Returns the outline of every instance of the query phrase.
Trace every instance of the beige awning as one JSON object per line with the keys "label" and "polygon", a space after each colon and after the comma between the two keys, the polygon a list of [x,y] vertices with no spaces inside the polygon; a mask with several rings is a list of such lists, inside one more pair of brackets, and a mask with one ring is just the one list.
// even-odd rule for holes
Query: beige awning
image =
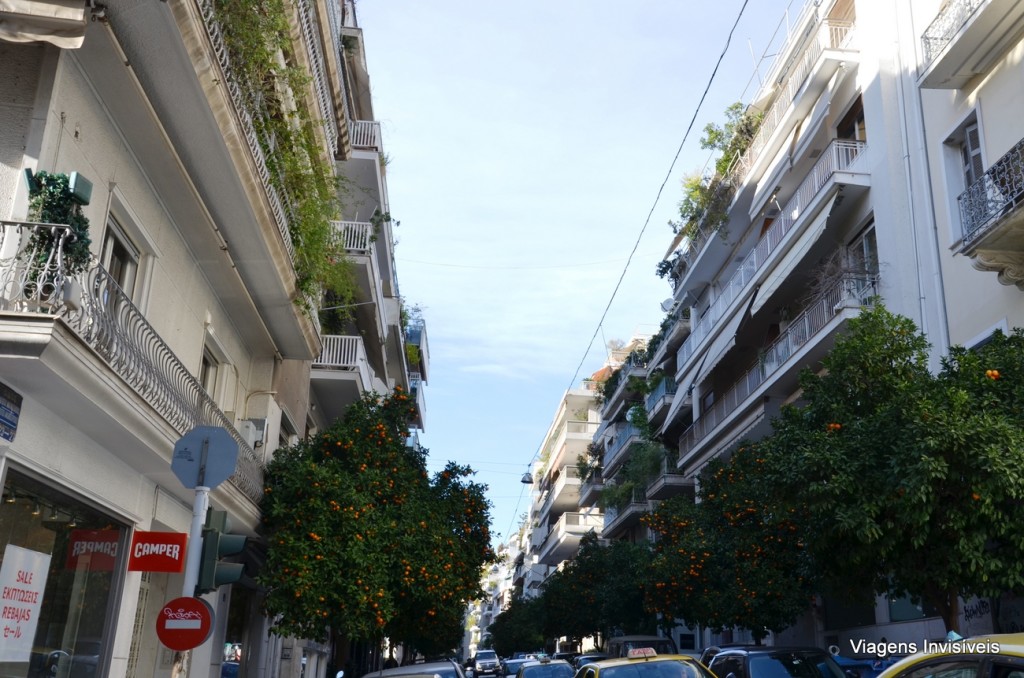
{"label": "beige awning", "polygon": [[82,46],[88,22],[87,8],[84,0],[0,0],[0,40],[21,43],[46,42],[64,49],[75,49]]}
{"label": "beige awning", "polygon": [[778,288],[793,272],[825,230],[827,220],[831,212],[837,196],[833,196],[822,208],[813,221],[800,236],[798,241],[776,266],[761,286],[757,296],[751,307],[751,314],[756,313]]}

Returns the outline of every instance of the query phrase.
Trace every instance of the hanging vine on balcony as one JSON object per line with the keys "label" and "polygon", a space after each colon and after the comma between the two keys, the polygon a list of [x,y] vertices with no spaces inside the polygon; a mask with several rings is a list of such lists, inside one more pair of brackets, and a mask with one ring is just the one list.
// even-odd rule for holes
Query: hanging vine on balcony
{"label": "hanging vine on balcony", "polygon": [[354,274],[331,224],[340,214],[339,182],[329,161],[322,156],[315,128],[323,121],[315,120],[299,94],[309,86],[310,75],[297,65],[294,58],[290,20],[295,7],[289,0],[215,0],[214,7],[231,60],[233,72],[252,115],[254,128],[265,156],[271,182],[282,195],[287,206],[290,238],[294,247],[298,294],[297,302],[304,305],[326,291],[336,305],[351,303],[357,289]]}
{"label": "hanging vine on balcony", "polygon": [[[91,261],[89,227],[89,222],[82,212],[81,205],[75,199],[69,185],[69,177],[65,174],[52,174],[45,171],[39,171],[31,176],[29,183],[29,220],[42,223],[68,225],[72,235],[64,242],[63,257],[63,274],[70,276],[83,271]],[[32,262],[40,267],[44,265],[59,236],[54,230],[41,228],[34,231],[25,250],[34,254],[38,261]]]}

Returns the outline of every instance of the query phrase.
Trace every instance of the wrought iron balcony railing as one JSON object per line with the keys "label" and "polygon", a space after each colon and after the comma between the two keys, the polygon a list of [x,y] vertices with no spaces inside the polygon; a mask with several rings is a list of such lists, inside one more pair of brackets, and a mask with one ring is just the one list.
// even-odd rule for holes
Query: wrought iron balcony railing
{"label": "wrought iron balcony railing", "polygon": [[680,368],[693,356],[696,349],[723,317],[731,304],[772,257],[773,253],[805,214],[806,209],[835,172],[847,169],[865,148],[864,142],[836,139],[830,144],[782,210],[780,215],[751,251],[746,256],[732,276],[722,287],[719,295],[710,306],[707,312],[693,326],[690,334],[684,341],[678,353],[678,364]]}
{"label": "wrought iron balcony railing", "polygon": [[[11,311],[42,312],[61,317],[80,339],[92,348],[129,387],[159,413],[178,433],[183,434],[200,425],[221,426],[240,444],[237,466],[229,481],[256,505],[262,500],[264,464],[185,366],[105,269],[95,263],[86,271],[75,276],[66,276],[63,267],[62,248],[67,236],[56,239],[55,252],[23,251],[0,260],[0,309]],[[32,233],[39,228],[64,229],[68,227],[3,222],[3,237],[0,241],[0,252],[9,253],[22,243],[28,242]]]}
{"label": "wrought iron balcony railing", "polygon": [[261,138],[253,119],[266,114],[251,103],[260,98],[256,93],[247,92],[237,80],[224,37],[221,25],[217,18],[213,0],[197,0],[204,27],[212,45],[226,85],[239,120],[249,149],[256,165],[256,169],[268,198],[277,226],[289,255],[294,259],[295,253],[290,234],[289,224],[292,212],[291,207],[286,198],[277,189],[272,179],[263,147],[273,148],[273,140]]}
{"label": "wrought iron balcony railing", "polygon": [[991,166],[980,178],[958,197],[958,201],[962,223],[964,245],[969,244],[988,231],[988,227],[994,224],[1002,216],[1015,207],[1024,203],[1024,138]]}
{"label": "wrought iron balcony railing", "polygon": [[949,0],[925,31],[922,37],[925,64],[926,68],[949,43],[975,12],[987,0]]}
{"label": "wrought iron balcony railing", "polygon": [[850,298],[864,306],[877,292],[877,279],[873,277],[845,278],[823,294],[818,300],[796,317],[786,329],[763,353],[761,358],[731,387],[718,398],[707,411],[701,414],[679,438],[679,458],[683,459],[704,438],[742,405],[755,390],[769,379],[801,347],[808,343],[837,313],[843,299]]}

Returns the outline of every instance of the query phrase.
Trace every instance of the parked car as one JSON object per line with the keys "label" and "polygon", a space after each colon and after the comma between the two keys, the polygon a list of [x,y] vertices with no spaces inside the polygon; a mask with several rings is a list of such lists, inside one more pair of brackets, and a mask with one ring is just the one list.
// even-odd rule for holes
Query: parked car
{"label": "parked car", "polygon": [[522,665],[517,674],[517,678],[573,678],[574,671],[571,665],[565,660],[556,660],[546,657],[541,659],[529,661]]}
{"label": "parked car", "polygon": [[397,677],[410,678],[424,676],[443,678],[467,678],[464,670],[457,662],[446,660],[434,662],[424,662],[375,671],[366,674],[363,678],[386,678]]}
{"label": "parked car", "polygon": [[651,648],[659,655],[674,655],[679,653],[673,639],[650,635],[627,635],[609,638],[607,653],[611,658],[617,658],[626,657],[630,650],[641,648]]}
{"label": "parked car", "polygon": [[601,660],[582,664],[575,674],[575,678],[716,678],[711,672],[694,658],[686,655],[661,655],[650,648],[638,648],[629,651],[626,657]]}
{"label": "parked car", "polygon": [[535,661],[534,659],[524,658],[518,659],[507,659],[502,661],[502,674],[507,677],[516,675],[521,667],[528,662]]}
{"label": "parked car", "polygon": [[699,657],[699,661],[705,666],[709,666],[710,662],[713,657],[724,649],[748,647],[748,644],[738,643],[728,643],[730,644],[712,645],[704,648]]}
{"label": "parked car", "polygon": [[473,666],[474,678],[486,675],[500,676],[502,670],[500,665],[498,656],[494,650],[478,650],[473,659]]}
{"label": "parked car", "polygon": [[918,652],[897,661],[880,673],[877,678],[907,678],[911,676],[930,676],[934,678],[960,678],[964,676],[989,676],[1001,678],[1024,678],[1024,633],[1001,634],[941,642],[917,644]]}
{"label": "parked car", "polygon": [[605,660],[610,658],[607,653],[589,652],[576,656],[572,662],[574,669],[578,670],[584,664]]}
{"label": "parked car", "polygon": [[744,646],[722,649],[711,658],[708,667],[718,678],[847,678],[843,671],[826,651],[815,647],[790,647]]}

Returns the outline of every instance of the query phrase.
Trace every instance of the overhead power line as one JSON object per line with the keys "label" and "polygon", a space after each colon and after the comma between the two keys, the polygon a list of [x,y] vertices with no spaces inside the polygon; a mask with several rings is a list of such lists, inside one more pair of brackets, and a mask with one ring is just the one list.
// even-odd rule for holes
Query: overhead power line
{"label": "overhead power line", "polygon": [[[570,390],[575,383],[597,336],[600,331],[619,290],[639,245],[662,195],[664,189],[670,179],[675,166],[688,139],[720,66],[731,44],[734,33],[743,15],[749,0],[744,0],[728,34],[725,44],[716,61],[714,68],[663,180],[659,187],[652,205],[619,277],[597,325],[569,383],[566,390]],[[524,484],[512,516],[512,520],[505,534],[511,534],[512,528],[526,486]],[[528,463],[528,468],[532,466],[539,453],[539,447]]]}

